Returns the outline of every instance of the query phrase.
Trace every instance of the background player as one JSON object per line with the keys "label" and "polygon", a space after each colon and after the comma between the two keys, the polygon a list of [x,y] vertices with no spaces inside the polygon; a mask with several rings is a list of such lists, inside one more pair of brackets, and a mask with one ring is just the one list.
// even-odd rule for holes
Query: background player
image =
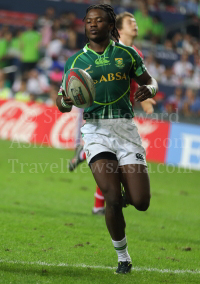
{"label": "background player", "polygon": [[[140,86],[135,94],[136,101],[143,101],[148,98],[155,96],[158,88],[156,80],[151,77],[147,71],[140,56],[133,48],[121,45],[111,40],[112,37],[118,42],[119,34],[116,28],[115,13],[110,5],[102,4],[100,5],[92,5],[87,10],[85,19],[85,27],[86,35],[89,40],[88,44],[81,50],[69,59],[65,66],[65,72],[71,68],[77,68],[86,69],[89,64],[92,68],[91,76],[96,82],[96,101],[88,108],[84,109],[84,118],[87,118],[85,124],[81,130],[85,144],[84,149],[87,154],[87,159],[94,177],[97,183],[101,189],[106,199],[106,215],[105,213],[106,224],[118,256],[118,268],[115,273],[127,273],[131,271],[132,265],[130,255],[128,254],[126,237],[125,232],[125,222],[122,209],[121,182],[124,186],[129,203],[135,207],[138,211],[146,211],[150,203],[150,187],[148,174],[146,165],[145,152],[138,133],[137,128],[132,120],[134,114],[130,104],[130,78],[134,78]],[[71,111],[73,103],[63,92],[57,97],[57,106],[61,112],[67,112]],[[96,64],[97,60],[101,62],[101,66]]]}
{"label": "background player", "polygon": [[[138,35],[138,27],[136,21],[134,17],[131,13],[127,12],[124,12],[117,15],[116,22],[116,26],[120,35],[119,43],[120,43],[127,46],[132,46],[138,53],[142,58],[144,58],[142,52],[137,48],[133,45],[134,41],[134,40]],[[154,99],[150,98],[148,98],[148,99],[140,103],[142,107],[143,111],[144,111],[148,114],[152,114],[154,110],[153,105],[157,104],[156,103]],[[131,85],[130,100],[132,104],[133,108],[134,106],[134,95],[138,88],[138,85],[135,80],[131,80]]]}
{"label": "background player", "polygon": [[[116,26],[120,35],[119,43],[127,46],[131,46],[137,51],[139,55],[143,58],[142,52],[133,45],[134,40],[138,35],[138,27],[133,15],[128,12],[124,12],[117,15],[116,22]],[[82,125],[82,118],[83,110],[79,109],[78,125],[77,129],[76,140],[76,146],[75,155],[72,160],[71,159],[69,168],[71,172],[82,162],[87,158],[83,150],[83,146],[79,144],[81,139],[80,136],[80,129]],[[94,197],[94,206],[91,213],[101,215],[105,213],[105,202],[104,197],[99,187],[97,185],[96,190]],[[152,114],[154,110],[153,105],[157,104],[153,98],[148,98],[148,99],[140,103],[144,111],[148,114]],[[130,100],[134,108],[134,95],[138,88],[138,85],[135,80],[131,80]]]}

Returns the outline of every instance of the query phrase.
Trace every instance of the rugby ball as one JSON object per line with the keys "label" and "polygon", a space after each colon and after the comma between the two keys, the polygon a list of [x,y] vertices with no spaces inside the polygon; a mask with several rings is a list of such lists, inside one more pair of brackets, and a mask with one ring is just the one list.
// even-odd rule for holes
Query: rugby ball
{"label": "rugby ball", "polygon": [[85,71],[81,69],[77,68],[72,68],[67,71],[64,77],[63,83],[63,87],[67,96],[69,96],[74,103],[75,106],[79,108],[86,108],[92,105],[92,104],[95,99],[95,94],[96,94],[93,80],[89,74]]}

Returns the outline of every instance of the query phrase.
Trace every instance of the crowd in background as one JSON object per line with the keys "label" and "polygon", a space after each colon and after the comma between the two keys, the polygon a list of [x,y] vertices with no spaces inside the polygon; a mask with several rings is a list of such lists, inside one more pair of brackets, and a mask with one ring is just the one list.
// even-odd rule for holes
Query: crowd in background
{"label": "crowd in background", "polygon": [[[0,99],[13,98],[23,101],[28,101],[32,100],[40,102],[44,102],[49,105],[54,105],[60,83],[61,83],[64,66],[67,59],[81,48],[86,42],[84,34],[84,27],[82,19],[78,19],[75,12],[66,11],[57,16],[55,8],[49,7],[43,16],[39,16],[37,20],[32,27],[26,28],[17,28],[13,26],[3,25],[0,28]],[[151,75],[157,79],[160,84],[174,87],[173,93],[164,94],[161,92],[156,96],[157,103],[156,110],[170,113],[178,111],[181,114],[188,117],[192,116],[196,117],[200,116],[200,99],[197,92],[200,88],[200,57],[199,52],[200,48],[199,31],[199,14],[200,8],[198,2],[194,0],[176,1],[169,0],[163,1],[156,1],[152,0],[144,1],[136,1],[122,0],[119,4],[130,5],[134,2],[134,16],[137,22],[139,29],[139,35],[137,40],[134,44],[142,49],[143,46],[153,47],[158,46],[163,50],[172,51],[179,55],[178,59],[171,65],[162,63],[153,52],[145,56],[145,64]],[[183,13],[188,13],[192,17],[188,25],[184,27],[184,31],[177,29],[168,31],[158,15],[151,16],[150,11],[158,9],[166,9],[167,6]],[[79,2],[95,3],[95,0],[89,1],[79,1]],[[103,1],[112,4],[118,1]]]}
{"label": "crowd in background", "polygon": [[[200,15],[200,7],[199,0],[145,0],[146,4],[147,5],[149,10],[162,10],[177,11],[186,14],[186,13]],[[141,1],[139,0],[134,0],[136,1],[130,0],[105,0],[101,1],[97,0],[56,0],[57,2],[61,1],[66,2],[80,3],[95,4],[99,4],[100,2],[105,3],[112,5],[121,5],[119,6],[138,8],[139,5]]]}
{"label": "crowd in background", "polygon": [[[145,2],[150,10],[160,9],[164,9],[168,8],[172,11],[176,10],[181,12],[184,13],[192,13],[196,14],[200,13],[199,2],[198,0],[146,0]],[[80,3],[95,4],[99,4],[99,2],[108,3],[106,4],[114,5],[118,5],[131,7],[138,8],[138,7],[140,0],[134,0],[136,1],[128,0],[106,0],[102,1],[96,0],[56,0],[57,2],[61,1],[66,2]]]}

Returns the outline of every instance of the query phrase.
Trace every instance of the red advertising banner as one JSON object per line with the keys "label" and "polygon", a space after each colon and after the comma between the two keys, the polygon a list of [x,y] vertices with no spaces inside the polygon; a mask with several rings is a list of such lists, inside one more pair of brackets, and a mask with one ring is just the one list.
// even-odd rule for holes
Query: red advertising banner
{"label": "red advertising banner", "polygon": [[164,163],[166,160],[166,151],[168,144],[169,131],[170,123],[165,121],[147,119],[143,118],[134,118],[135,124],[137,125],[140,136],[141,136],[143,145],[146,150],[146,155],[147,161],[159,162]]}
{"label": "red advertising banner", "polygon": [[[5,139],[28,143],[40,144],[57,148],[75,148],[75,141],[78,130],[78,124],[80,124],[80,115],[82,116],[78,109],[74,108],[70,113],[62,113],[55,107],[49,107],[43,104],[33,103],[28,103],[12,100],[0,100],[0,139]],[[160,121],[141,118],[135,118],[134,120],[138,128],[142,141],[147,153],[147,160],[158,162],[165,162],[166,158],[166,148],[168,144],[169,123]]]}
{"label": "red advertising banner", "polygon": [[70,113],[60,113],[57,107],[48,107],[44,104],[32,103],[26,103],[18,101],[12,100],[5,100],[7,101],[0,100],[0,139],[4,139],[15,140],[20,142],[41,144],[58,148],[74,148],[74,138],[76,134],[76,129],[77,109],[74,108]]}
{"label": "red advertising banner", "polygon": [[16,26],[21,26],[32,27],[34,23],[38,17],[38,15],[30,13],[26,13],[11,11],[4,10],[0,10],[0,24],[4,24]]}

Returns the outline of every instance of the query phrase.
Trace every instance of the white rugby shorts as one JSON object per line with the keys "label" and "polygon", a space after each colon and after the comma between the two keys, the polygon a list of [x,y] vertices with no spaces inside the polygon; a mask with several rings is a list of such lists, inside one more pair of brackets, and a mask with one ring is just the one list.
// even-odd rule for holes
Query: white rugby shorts
{"label": "white rugby shorts", "polygon": [[144,148],[136,126],[132,119],[118,118],[120,119],[109,119],[87,120],[81,129],[82,137],[84,141],[84,151],[85,151],[88,164],[89,164],[92,158],[98,154],[102,152],[110,152],[116,155],[119,165],[120,166],[130,164],[142,164],[146,166],[146,153]]}

